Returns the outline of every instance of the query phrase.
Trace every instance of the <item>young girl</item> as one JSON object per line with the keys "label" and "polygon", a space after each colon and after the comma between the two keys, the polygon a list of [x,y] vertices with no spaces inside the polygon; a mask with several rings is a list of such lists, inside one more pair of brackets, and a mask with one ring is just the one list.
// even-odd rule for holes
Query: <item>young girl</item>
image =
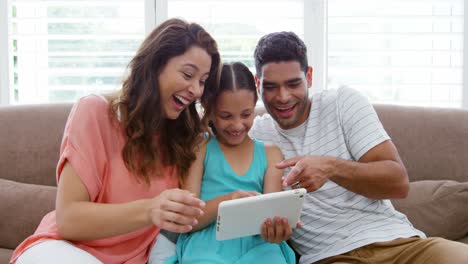
{"label": "young girl", "polygon": [[195,159],[202,127],[194,102],[201,97],[206,83],[208,89],[215,86],[210,83],[217,81],[219,58],[216,43],[201,26],[178,19],[170,19],[159,26],[145,39],[129,66],[130,73],[117,94],[106,96],[90,95],[79,100],[72,109],[65,128],[57,171],[58,190],[55,210],[44,217],[35,233],[16,248],[10,263],[81,263],[96,264],[147,263],[149,250],[161,228],[180,233],[189,232],[205,204],[187,191],[178,189],[179,183],[188,173],[190,166]]}
{"label": "young girl", "polygon": [[257,99],[256,89],[253,77],[248,68],[241,63],[223,64],[220,79],[219,89],[212,94],[208,94],[202,102],[205,110],[204,120],[209,122],[213,134],[201,148],[184,184],[184,188],[192,192],[206,202],[203,215],[199,217],[194,229],[199,231],[179,236],[177,244],[176,255],[165,262],[196,263],[260,263],[295,263],[295,255],[285,242],[277,244],[267,242],[258,235],[223,241],[216,241],[215,236],[215,220],[219,203],[223,201],[255,195],[259,193],[265,193],[281,191],[281,182],[282,172],[273,166],[282,160],[281,151],[275,146],[266,145],[262,142],[249,138],[248,133],[253,123],[255,106]]}

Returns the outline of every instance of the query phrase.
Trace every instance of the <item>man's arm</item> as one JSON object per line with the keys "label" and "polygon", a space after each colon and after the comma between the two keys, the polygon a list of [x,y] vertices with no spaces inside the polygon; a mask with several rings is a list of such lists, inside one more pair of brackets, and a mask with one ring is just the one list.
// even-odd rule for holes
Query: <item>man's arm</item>
{"label": "man's arm", "polygon": [[[351,191],[373,199],[381,199],[402,198],[406,197],[409,189],[409,182],[406,170],[393,143],[389,139],[377,145],[366,153],[357,161],[349,161],[327,156],[309,156],[297,157],[281,162],[276,166],[279,168],[293,167],[282,184],[297,187],[305,188],[310,192],[317,190],[328,180],[332,180],[339,185]],[[293,184],[299,182],[298,186]]]}
{"label": "man's arm", "polygon": [[406,169],[399,156],[396,147],[389,139],[371,149],[360,158],[358,162],[341,160],[337,158],[335,167],[336,171],[330,179],[331,180],[347,189],[370,198],[379,199],[406,198],[409,190],[409,182]]}

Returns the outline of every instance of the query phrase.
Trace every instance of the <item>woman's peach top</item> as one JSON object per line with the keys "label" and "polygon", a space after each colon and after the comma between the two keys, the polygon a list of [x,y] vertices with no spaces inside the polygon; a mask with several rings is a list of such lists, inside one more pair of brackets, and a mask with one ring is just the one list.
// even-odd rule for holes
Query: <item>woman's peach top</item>
{"label": "woman's peach top", "polygon": [[[65,128],[56,175],[58,182],[65,163],[69,162],[86,187],[91,201],[97,203],[105,203],[109,204],[124,203],[140,199],[152,198],[160,194],[164,190],[178,187],[176,171],[173,167],[164,168],[162,177],[154,177],[149,187],[144,181],[139,180],[128,171],[123,161],[121,152],[125,143],[124,131],[116,118],[111,118],[109,112],[109,104],[104,98],[97,95],[90,95],[79,100],[72,109]],[[71,242],[76,246],[92,254],[104,263],[147,263],[149,251],[159,232],[158,226],[149,226],[130,233],[107,238],[88,241]],[[56,221],[56,212],[52,211],[43,218],[35,233],[20,244],[14,252],[10,263],[14,263],[19,255],[30,247],[45,240],[53,239],[58,240],[62,239],[58,233]]]}

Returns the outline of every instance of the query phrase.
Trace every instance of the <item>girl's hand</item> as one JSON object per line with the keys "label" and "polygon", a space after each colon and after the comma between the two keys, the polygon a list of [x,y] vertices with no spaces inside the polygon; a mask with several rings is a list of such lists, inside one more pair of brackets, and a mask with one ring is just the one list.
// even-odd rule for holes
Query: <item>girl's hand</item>
{"label": "girl's hand", "polygon": [[186,190],[176,189],[170,189],[164,191],[158,196],[150,200],[150,219],[153,224],[163,229],[177,233],[186,233],[191,231],[194,225],[198,224],[197,217],[203,215],[203,209],[206,203],[195,197],[195,195]]}
{"label": "girl's hand", "polygon": [[[292,230],[287,219],[288,218],[284,218],[276,217],[273,219],[268,219],[263,223],[261,233],[262,238],[266,241],[270,243],[275,243],[277,244],[290,238],[292,234]],[[303,225],[298,221],[295,228],[299,228]]]}
{"label": "girl's hand", "polygon": [[244,191],[240,190],[238,191],[237,191],[230,193],[230,200],[232,200],[242,198],[253,196],[259,195],[260,193],[253,191]]}

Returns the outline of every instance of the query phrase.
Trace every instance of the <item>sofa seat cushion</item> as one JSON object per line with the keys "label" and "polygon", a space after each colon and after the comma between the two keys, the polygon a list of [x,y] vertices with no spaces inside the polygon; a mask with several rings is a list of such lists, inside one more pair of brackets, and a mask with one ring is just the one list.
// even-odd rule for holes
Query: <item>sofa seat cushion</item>
{"label": "sofa seat cushion", "polygon": [[468,235],[468,182],[461,183],[454,181],[443,180],[439,181],[419,181],[410,183],[410,190],[408,196],[404,199],[395,199],[391,201],[397,210],[407,215],[408,218],[415,227],[422,231],[428,236],[435,236],[453,240],[461,239]]}
{"label": "sofa seat cushion", "polygon": [[2,212],[2,219],[0,222],[0,248],[13,249],[27,237],[31,235],[35,231],[43,216],[49,212],[55,209],[56,187],[21,183],[2,179],[0,179],[0,212]]}
{"label": "sofa seat cushion", "polygon": [[12,249],[8,249],[0,248],[0,263],[9,263],[9,261],[11,258],[13,251]]}
{"label": "sofa seat cushion", "polygon": [[468,244],[468,236],[465,237],[461,239],[457,240],[457,242],[462,242],[460,243]]}

